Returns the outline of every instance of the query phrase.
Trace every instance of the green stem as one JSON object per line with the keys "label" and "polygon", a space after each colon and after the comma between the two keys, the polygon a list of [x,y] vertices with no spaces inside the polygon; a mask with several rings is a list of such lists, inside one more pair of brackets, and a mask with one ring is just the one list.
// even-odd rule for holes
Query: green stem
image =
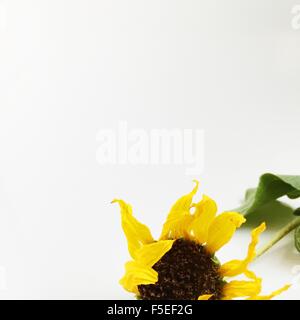
{"label": "green stem", "polygon": [[265,253],[271,248],[278,242],[293,230],[300,226],[300,218],[296,218],[293,220],[279,231],[273,239],[268,243],[257,253],[256,258],[260,257],[261,256]]}

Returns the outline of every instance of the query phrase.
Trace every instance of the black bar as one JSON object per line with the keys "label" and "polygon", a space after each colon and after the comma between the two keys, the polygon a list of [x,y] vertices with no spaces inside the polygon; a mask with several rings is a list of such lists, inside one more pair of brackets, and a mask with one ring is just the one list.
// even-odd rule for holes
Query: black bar
{"label": "black bar", "polygon": [[261,312],[268,311],[271,313],[286,311],[287,314],[292,314],[295,307],[295,311],[299,310],[300,305],[299,301],[206,301],[142,301],[140,300],[120,301],[73,300],[43,300],[37,301],[29,300],[27,301],[0,301],[0,306],[2,313],[7,312],[9,316],[22,316],[29,315],[33,318],[43,319],[44,316],[50,317],[54,319],[61,316],[82,318],[99,319],[144,319],[150,317],[154,319],[199,319],[221,317],[231,317],[240,319],[246,317],[260,317]]}

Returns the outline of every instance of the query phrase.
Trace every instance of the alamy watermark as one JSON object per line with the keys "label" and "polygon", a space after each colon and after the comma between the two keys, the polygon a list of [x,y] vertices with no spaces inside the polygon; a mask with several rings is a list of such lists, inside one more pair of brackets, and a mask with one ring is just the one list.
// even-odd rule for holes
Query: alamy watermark
{"label": "alamy watermark", "polygon": [[295,30],[300,30],[300,4],[296,5],[294,5],[291,10],[292,17],[291,24],[292,28]]}
{"label": "alamy watermark", "polygon": [[148,130],[137,128],[129,128],[127,121],[119,121],[116,129],[104,129],[99,131],[96,138],[98,145],[96,157],[97,161],[100,165],[122,165],[126,164],[133,165],[181,165],[186,166],[186,175],[198,175],[203,172],[204,162],[204,130],[200,129],[154,129]]}

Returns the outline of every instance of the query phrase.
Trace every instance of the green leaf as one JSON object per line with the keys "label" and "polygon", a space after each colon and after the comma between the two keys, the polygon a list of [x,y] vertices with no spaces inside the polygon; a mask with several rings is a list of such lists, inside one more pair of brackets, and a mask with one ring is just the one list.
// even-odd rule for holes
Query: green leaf
{"label": "green leaf", "polygon": [[300,208],[298,208],[292,213],[296,216],[300,216]]}
{"label": "green leaf", "polygon": [[246,223],[242,226],[247,227],[252,229],[256,227],[261,223],[264,222],[267,224],[267,229],[275,231],[280,231],[284,225],[286,225],[296,218],[293,214],[295,209],[285,203],[281,202],[282,201],[275,200],[263,206],[259,209],[248,214]]}
{"label": "green leaf", "polygon": [[252,213],[262,208],[262,207],[283,196],[287,196],[291,199],[295,199],[300,197],[300,176],[282,175],[277,175],[269,173],[265,173],[260,177],[258,187],[254,189],[249,189],[246,193],[244,204],[235,210],[245,215]]}
{"label": "green leaf", "polygon": [[300,252],[300,227],[298,227],[295,231],[294,237],[295,241],[295,245],[296,249]]}

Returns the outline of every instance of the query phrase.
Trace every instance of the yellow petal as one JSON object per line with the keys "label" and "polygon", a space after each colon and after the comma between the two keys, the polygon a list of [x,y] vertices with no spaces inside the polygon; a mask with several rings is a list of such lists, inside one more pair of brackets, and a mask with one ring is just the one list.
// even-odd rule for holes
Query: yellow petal
{"label": "yellow petal", "polygon": [[188,194],[182,197],[178,200],[176,202],[172,207],[170,211],[164,224],[162,232],[160,238],[161,240],[172,239],[176,239],[185,236],[185,231],[190,223],[191,219],[190,208],[192,203],[193,197],[196,193],[198,189],[198,185],[199,185],[198,181],[195,181],[196,185],[192,191]]}
{"label": "yellow petal", "polygon": [[247,270],[244,271],[245,276],[248,277],[248,278],[256,281],[257,280],[261,281],[261,279],[257,277],[255,273],[254,272],[247,269]]}
{"label": "yellow petal", "polygon": [[143,284],[145,285],[152,284],[156,283],[158,280],[158,275],[156,271],[150,267],[145,266],[135,261],[131,261],[126,263],[125,268],[125,274],[123,278],[119,282],[124,288],[126,290],[133,293],[138,294],[138,290],[137,286]]}
{"label": "yellow petal", "polygon": [[118,203],[120,207],[121,211],[121,215],[122,227],[125,235],[127,239],[129,253],[134,259],[136,256],[136,251],[141,248],[142,245],[147,244],[154,242],[153,238],[150,231],[147,226],[139,222],[133,215],[131,206],[122,200],[115,200],[111,203]]}
{"label": "yellow petal", "polygon": [[217,207],[216,203],[212,199],[205,195],[204,195],[202,200],[198,203],[194,205],[195,211],[192,221],[189,228],[194,237],[194,240],[202,244],[206,242],[208,237],[208,230],[211,224],[214,219],[217,212]]}
{"label": "yellow petal", "polygon": [[248,267],[249,263],[252,262],[255,257],[256,253],[255,250],[258,243],[260,234],[264,231],[266,227],[265,223],[262,223],[260,226],[253,230],[251,234],[252,238],[252,239],[248,247],[248,252],[246,258],[243,260],[232,260],[222,265],[219,271],[224,277],[231,277],[236,276],[245,272],[245,271]]}
{"label": "yellow petal", "polygon": [[200,295],[198,298],[198,300],[208,300],[214,295],[210,294],[205,294],[207,295]]}
{"label": "yellow petal", "polygon": [[157,262],[171,249],[174,242],[174,240],[160,240],[162,241],[154,242],[154,243],[142,246],[137,252],[136,254],[137,258],[136,259],[140,264],[151,267]]}
{"label": "yellow petal", "polygon": [[192,220],[192,218],[190,214],[186,214],[178,218],[172,219],[168,219],[168,221],[164,224],[163,228],[163,232],[160,237],[161,240],[170,239],[175,239],[184,238],[188,239],[190,238],[188,230],[189,230],[189,226]]}
{"label": "yellow petal", "polygon": [[225,284],[223,290],[224,299],[226,300],[241,297],[249,297],[256,296],[260,293],[261,289],[261,279],[257,278],[256,280],[252,281],[239,281],[235,280]]}
{"label": "yellow petal", "polygon": [[260,296],[254,296],[248,299],[251,300],[269,300],[280,294],[285,291],[289,289],[291,285],[286,285],[281,288],[275,291],[268,295]]}
{"label": "yellow petal", "polygon": [[217,251],[223,246],[230,241],[237,228],[239,228],[246,220],[241,214],[234,212],[225,212],[216,217],[209,227],[208,233],[208,237],[206,247],[211,254]]}

